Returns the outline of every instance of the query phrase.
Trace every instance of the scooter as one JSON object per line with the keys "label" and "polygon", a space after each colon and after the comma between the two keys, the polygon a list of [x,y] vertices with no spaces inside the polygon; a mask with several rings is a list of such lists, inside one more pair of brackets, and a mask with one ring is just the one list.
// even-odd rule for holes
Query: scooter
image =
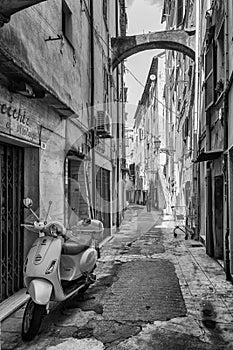
{"label": "scooter", "polygon": [[49,301],[63,301],[78,293],[83,293],[91,284],[95,282],[96,278],[93,272],[95,269],[97,260],[100,256],[98,242],[96,238],[100,239],[103,233],[103,225],[100,221],[87,218],[78,222],[71,230],[65,229],[64,225],[56,221],[47,222],[49,212],[52,202],[50,201],[45,220],[41,220],[32,209],[33,201],[29,198],[25,198],[23,201],[24,206],[30,210],[36,220],[33,224],[29,223],[21,225],[32,231],[39,233],[39,236],[32,245],[24,263],[24,282],[30,298],[26,306],[23,317],[22,328],[22,339],[26,341],[32,340],[38,332],[43,318],[49,311]]}

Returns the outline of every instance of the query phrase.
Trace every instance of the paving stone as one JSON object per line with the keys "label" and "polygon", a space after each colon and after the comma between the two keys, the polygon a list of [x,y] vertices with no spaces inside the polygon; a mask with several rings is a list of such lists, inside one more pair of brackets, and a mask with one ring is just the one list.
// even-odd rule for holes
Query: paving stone
{"label": "paving stone", "polygon": [[165,260],[156,259],[152,261],[138,261],[126,263],[120,270],[118,274],[119,279],[112,285],[110,293],[105,297],[104,304],[104,309],[103,316],[108,319],[112,320],[127,321],[139,321],[152,322],[155,320],[167,320],[171,318],[186,315],[186,310],[183,298],[181,293],[179,284],[173,264]]}
{"label": "paving stone", "polygon": [[102,256],[96,269],[98,280],[86,293],[84,299],[75,297],[64,303],[59,303],[60,307],[54,309],[44,319],[39,333],[31,343],[22,342],[20,334],[22,309],[4,321],[2,325],[1,350],[18,350],[79,349],[83,348],[115,350],[168,350],[172,349],[187,350],[233,350],[233,291],[232,284],[226,281],[223,269],[217,262],[206,255],[205,248],[201,244],[189,239],[185,241],[182,233],[175,239],[173,233],[174,223],[171,218],[162,222],[159,211],[146,212],[145,207],[135,206],[126,210],[124,220],[120,229],[114,236],[101,250]]}

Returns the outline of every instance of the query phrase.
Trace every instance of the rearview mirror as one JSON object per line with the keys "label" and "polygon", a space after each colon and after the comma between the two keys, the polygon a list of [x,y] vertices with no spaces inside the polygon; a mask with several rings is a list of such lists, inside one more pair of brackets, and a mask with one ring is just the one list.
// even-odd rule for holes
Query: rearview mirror
{"label": "rearview mirror", "polygon": [[32,207],[33,203],[32,199],[28,197],[23,199],[23,203],[26,208],[28,208]]}

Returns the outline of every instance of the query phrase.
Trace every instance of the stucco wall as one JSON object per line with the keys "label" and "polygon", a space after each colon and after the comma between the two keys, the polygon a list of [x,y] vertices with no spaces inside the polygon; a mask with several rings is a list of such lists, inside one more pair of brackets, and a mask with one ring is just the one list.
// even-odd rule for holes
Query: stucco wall
{"label": "stucco wall", "polygon": [[233,143],[233,131],[232,133],[233,127],[233,89],[232,87],[229,93],[229,100],[228,98],[229,103],[228,112],[229,110],[228,119],[228,146],[229,148],[232,147]]}
{"label": "stucco wall", "polygon": [[55,218],[64,222],[64,178],[65,136],[65,120],[61,121],[55,116],[50,113],[49,118],[50,126],[53,121],[53,129],[45,130],[44,131],[47,141],[46,145],[46,149],[41,149],[40,154],[40,164],[39,168],[40,172],[40,205],[42,216],[45,210],[46,211],[50,200],[53,202],[51,208],[51,215]]}
{"label": "stucco wall", "polygon": [[78,114],[87,100],[89,88],[88,86],[89,76],[89,50],[88,31],[88,23],[86,13],[81,11],[80,1],[73,1],[69,0],[70,8],[73,13],[73,43],[74,51],[66,39],[53,41],[44,41],[50,37],[55,38],[58,34],[62,34],[62,20],[61,1],[53,0],[32,7],[18,13],[13,16],[9,24],[3,27],[0,32],[0,45],[14,58],[17,63],[21,67],[50,90],[54,91],[59,98]]}

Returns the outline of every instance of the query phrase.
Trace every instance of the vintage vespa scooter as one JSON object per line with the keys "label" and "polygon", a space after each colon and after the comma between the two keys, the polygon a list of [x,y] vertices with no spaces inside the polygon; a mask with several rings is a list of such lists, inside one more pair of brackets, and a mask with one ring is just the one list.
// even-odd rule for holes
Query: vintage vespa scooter
{"label": "vintage vespa scooter", "polygon": [[25,309],[22,326],[22,339],[28,341],[33,339],[38,332],[42,321],[43,316],[49,312],[49,301],[62,301],[79,292],[84,292],[96,280],[96,276],[93,274],[99,254],[98,241],[101,240],[103,233],[103,224],[98,220],[86,219],[79,221],[75,227],[67,231],[61,222],[53,221],[47,222],[49,212],[52,202],[50,201],[45,220],[41,221],[32,209],[33,201],[29,198],[25,198],[23,201],[25,208],[26,206],[37,220],[32,224],[25,224],[21,225],[28,229],[39,233],[39,238],[37,238],[31,247],[24,264],[24,282],[30,297]]}

